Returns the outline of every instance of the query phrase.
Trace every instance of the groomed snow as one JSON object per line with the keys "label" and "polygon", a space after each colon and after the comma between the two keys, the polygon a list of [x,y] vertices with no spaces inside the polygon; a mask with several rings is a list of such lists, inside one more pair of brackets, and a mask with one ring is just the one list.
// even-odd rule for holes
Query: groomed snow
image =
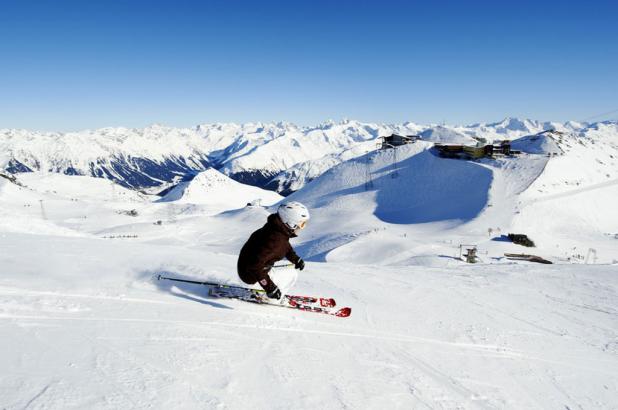
{"label": "groomed snow", "polygon": [[[43,174],[17,175],[22,187],[0,177],[0,409],[61,409],[176,408],[267,409],[420,408],[443,409],[614,409],[618,395],[618,270],[618,216],[612,211],[616,196],[613,131],[605,125],[556,142],[562,153],[555,156],[532,149],[518,157],[473,162],[439,158],[427,142],[367,154],[342,162],[288,198],[305,202],[313,213],[309,226],[292,244],[308,262],[304,272],[281,269],[276,276],[297,278],[293,293],[335,297],[339,305],[353,308],[347,319],[209,297],[204,286],[157,281],[157,274],[237,284],[236,257],[242,244],[276,207],[244,206],[248,191],[211,172],[197,177],[169,202],[125,190],[100,179]],[[557,264],[543,265],[506,260],[503,252],[540,254]],[[458,259],[459,244],[477,244],[481,262],[472,266]],[[526,248],[501,240],[510,231],[530,234],[538,248]],[[214,187],[218,195],[231,205],[218,211],[209,205]],[[588,264],[575,255],[596,249]]]}
{"label": "groomed snow", "polygon": [[3,370],[0,379],[0,393],[2,408],[179,408],[246,408],[248,402],[256,409],[317,408],[440,408],[613,408],[618,386],[616,328],[616,267],[606,266],[520,266],[395,267],[330,263],[309,263],[295,287],[302,294],[327,294],[354,309],[351,318],[342,319],[206,297],[205,288],[195,285],[176,286],[152,280],[158,273],[209,280],[233,281],[234,256],[195,244],[195,248],[127,240],[78,239],[1,233],[3,275],[0,280],[0,360]]}

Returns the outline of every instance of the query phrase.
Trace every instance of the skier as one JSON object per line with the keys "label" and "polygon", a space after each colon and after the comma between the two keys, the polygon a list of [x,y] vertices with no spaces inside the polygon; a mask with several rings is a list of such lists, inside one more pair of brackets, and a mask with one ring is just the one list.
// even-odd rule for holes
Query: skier
{"label": "skier", "polygon": [[280,289],[270,278],[269,271],[275,263],[285,257],[294,264],[295,268],[302,271],[305,265],[304,261],[298,256],[290,244],[289,239],[295,237],[305,226],[310,217],[308,210],[304,205],[298,202],[288,202],[280,205],[277,212],[268,216],[266,224],[252,234],[241,250],[237,265],[238,274],[241,280],[248,284],[259,283],[270,299],[281,299],[282,295]]}

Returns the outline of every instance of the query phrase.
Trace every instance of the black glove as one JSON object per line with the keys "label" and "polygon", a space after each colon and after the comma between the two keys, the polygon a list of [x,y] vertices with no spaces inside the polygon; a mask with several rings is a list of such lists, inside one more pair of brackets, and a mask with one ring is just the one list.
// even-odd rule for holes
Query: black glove
{"label": "black glove", "polygon": [[305,262],[301,259],[299,259],[297,263],[296,261],[295,268],[296,269],[303,270],[305,266]]}
{"label": "black glove", "polygon": [[274,290],[271,291],[266,294],[268,298],[273,299],[281,299],[281,292],[279,288],[275,286]]}

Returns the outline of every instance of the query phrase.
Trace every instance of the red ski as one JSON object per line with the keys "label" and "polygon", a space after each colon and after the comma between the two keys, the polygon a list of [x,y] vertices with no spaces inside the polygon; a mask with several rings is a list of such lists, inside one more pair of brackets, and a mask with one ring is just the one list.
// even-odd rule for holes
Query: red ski
{"label": "red ski", "polygon": [[321,313],[331,315],[339,317],[346,317],[350,316],[351,312],[351,308],[346,307],[336,310],[309,305],[298,304],[292,305],[293,304],[286,305],[276,304],[276,306],[281,306],[295,308],[300,310],[313,312],[316,313]]}
{"label": "red ski", "polygon": [[351,313],[351,308],[346,307],[336,310],[332,308],[336,305],[334,299],[328,298],[321,298],[300,296],[286,295],[280,300],[270,299],[266,297],[263,291],[252,289],[242,289],[219,286],[211,287],[208,293],[212,296],[237,299],[253,303],[296,309],[304,311],[325,314],[340,317],[348,317]]}
{"label": "red ski", "polygon": [[303,304],[318,304],[322,307],[335,307],[336,305],[335,299],[331,298],[320,298],[305,296],[289,295],[285,295],[285,298],[287,298],[290,304],[296,303]]}

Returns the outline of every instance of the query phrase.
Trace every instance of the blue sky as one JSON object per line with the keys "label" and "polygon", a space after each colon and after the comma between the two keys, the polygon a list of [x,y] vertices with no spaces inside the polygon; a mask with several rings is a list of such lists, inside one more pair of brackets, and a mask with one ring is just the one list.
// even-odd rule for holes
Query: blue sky
{"label": "blue sky", "polygon": [[[326,120],[348,118],[374,122],[467,123],[501,120],[506,115],[558,121],[579,120],[618,108],[618,2],[555,2],[345,1],[120,1],[54,1],[2,0],[0,11],[0,127],[63,131],[110,126],[140,127],[156,122],[174,126],[190,126],[206,122],[291,121],[305,126]],[[618,118],[615,112],[600,120]]]}

